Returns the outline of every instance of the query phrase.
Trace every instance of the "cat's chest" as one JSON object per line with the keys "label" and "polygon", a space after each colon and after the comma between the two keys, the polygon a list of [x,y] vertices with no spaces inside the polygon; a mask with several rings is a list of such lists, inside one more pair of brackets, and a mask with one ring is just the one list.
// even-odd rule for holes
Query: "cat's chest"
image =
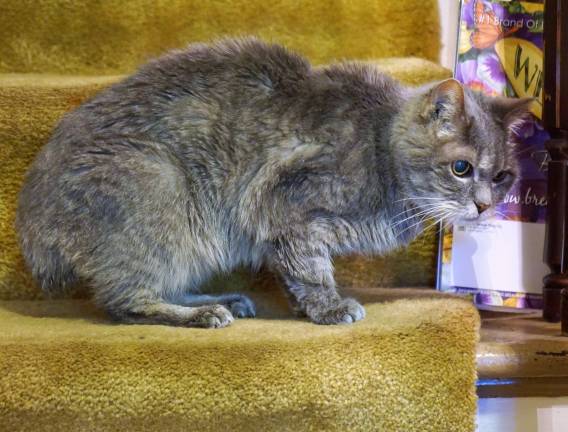
{"label": "cat's chest", "polygon": [[337,221],[330,227],[336,240],[335,249],[335,253],[339,254],[354,253],[386,254],[396,249],[407,245],[416,235],[417,231],[417,227],[399,226],[393,219],[386,217],[372,217],[362,220],[345,220]]}

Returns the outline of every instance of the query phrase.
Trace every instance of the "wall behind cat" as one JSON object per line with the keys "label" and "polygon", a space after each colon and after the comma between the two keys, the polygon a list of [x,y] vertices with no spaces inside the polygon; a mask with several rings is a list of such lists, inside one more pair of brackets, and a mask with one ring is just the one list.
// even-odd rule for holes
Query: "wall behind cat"
{"label": "wall behind cat", "polygon": [[458,32],[458,26],[459,10],[460,0],[438,0],[440,15],[441,39],[440,60],[440,64],[453,71],[455,62]]}

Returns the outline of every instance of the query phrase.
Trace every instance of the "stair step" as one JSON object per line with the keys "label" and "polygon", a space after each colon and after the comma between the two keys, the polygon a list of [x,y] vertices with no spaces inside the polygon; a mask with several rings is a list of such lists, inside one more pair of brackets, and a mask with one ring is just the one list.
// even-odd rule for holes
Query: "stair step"
{"label": "stair step", "polygon": [[191,42],[211,40],[226,35],[256,35],[268,40],[277,41],[306,55],[316,63],[327,63],[335,59],[350,58],[363,58],[368,59],[393,56],[415,56],[437,61],[440,47],[437,0],[378,1],[374,0],[325,1],[319,0],[277,0],[269,3],[264,0],[219,0],[213,1],[191,0],[130,0],[126,2],[119,0],[94,1],[90,0],[3,0],[0,5],[0,73],[15,72],[112,74],[130,72],[139,64],[167,49],[182,47]]}
{"label": "stair step", "polygon": [[482,321],[481,339],[477,349],[478,393],[480,397],[545,397],[568,396],[568,338],[561,336],[560,323],[550,323],[543,320],[541,311],[532,310],[481,310]]}
{"label": "stair step", "polygon": [[260,317],[235,321],[230,327],[216,330],[195,329],[154,325],[115,325],[88,303],[75,300],[0,302],[0,423],[6,431],[83,431],[150,431],[339,431],[473,432],[476,406],[474,354],[479,318],[474,306],[458,299],[450,299],[430,290],[375,290],[365,293],[347,292],[361,299],[367,309],[366,319],[350,326],[319,326],[291,317],[288,309],[278,312],[286,301],[281,291],[249,293],[257,305]]}

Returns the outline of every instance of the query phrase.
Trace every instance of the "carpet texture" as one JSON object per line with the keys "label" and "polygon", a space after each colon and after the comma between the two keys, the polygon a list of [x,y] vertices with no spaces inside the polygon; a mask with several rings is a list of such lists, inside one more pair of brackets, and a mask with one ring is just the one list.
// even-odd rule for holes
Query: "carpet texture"
{"label": "carpet texture", "polygon": [[[111,83],[120,80],[119,76],[90,77],[34,74],[0,74],[0,185],[0,282],[0,300],[40,298],[40,293],[26,270],[19,248],[13,224],[17,198],[26,170],[38,151],[45,143],[58,119],[66,112]],[[345,286],[433,286],[436,264],[436,244],[434,232],[419,239],[407,250],[397,252],[385,258],[365,258],[359,257],[338,259],[336,263],[338,282]],[[426,60],[414,58],[377,60],[378,67],[407,83],[415,85],[448,77],[449,71]],[[237,283],[235,275],[228,284],[233,285]]]}
{"label": "carpet texture", "polygon": [[318,326],[289,317],[282,295],[269,290],[250,294],[259,306],[260,318],[239,321],[223,330],[204,330],[151,326],[113,325],[83,301],[22,301],[0,302],[0,429],[8,431],[106,431],[125,430],[148,431],[351,431],[452,432],[473,431],[476,399],[474,357],[479,322],[477,313],[471,304],[423,290],[378,290],[351,291],[367,306],[367,319],[350,326]]}
{"label": "carpet texture", "polygon": [[0,72],[25,72],[83,74],[113,74],[130,72],[141,63],[167,49],[185,46],[188,42],[205,41],[225,35],[254,34],[268,40],[279,42],[302,53],[318,64],[345,58],[367,59],[414,56],[437,61],[440,45],[437,0],[301,0],[217,0],[213,1],[191,0],[3,0],[0,4]]}

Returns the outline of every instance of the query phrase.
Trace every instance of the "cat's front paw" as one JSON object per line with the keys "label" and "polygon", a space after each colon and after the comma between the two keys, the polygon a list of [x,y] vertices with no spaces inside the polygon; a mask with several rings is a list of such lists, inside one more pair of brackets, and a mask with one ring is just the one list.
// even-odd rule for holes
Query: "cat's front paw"
{"label": "cat's front paw", "polygon": [[319,324],[349,324],[362,319],[365,317],[365,308],[355,300],[350,298],[346,299],[340,299],[331,307],[327,306],[325,307],[317,305],[309,308],[308,315],[313,322]]}
{"label": "cat's front paw", "polygon": [[234,320],[232,313],[223,305],[218,304],[216,305],[211,305],[199,307],[199,313],[191,320],[190,326],[196,326],[206,328],[221,328],[230,325]]}
{"label": "cat's front paw", "polygon": [[234,299],[233,299],[228,302],[228,306],[232,313],[235,318],[252,318],[256,316],[256,312],[254,303],[251,299],[244,295],[235,295]]}

